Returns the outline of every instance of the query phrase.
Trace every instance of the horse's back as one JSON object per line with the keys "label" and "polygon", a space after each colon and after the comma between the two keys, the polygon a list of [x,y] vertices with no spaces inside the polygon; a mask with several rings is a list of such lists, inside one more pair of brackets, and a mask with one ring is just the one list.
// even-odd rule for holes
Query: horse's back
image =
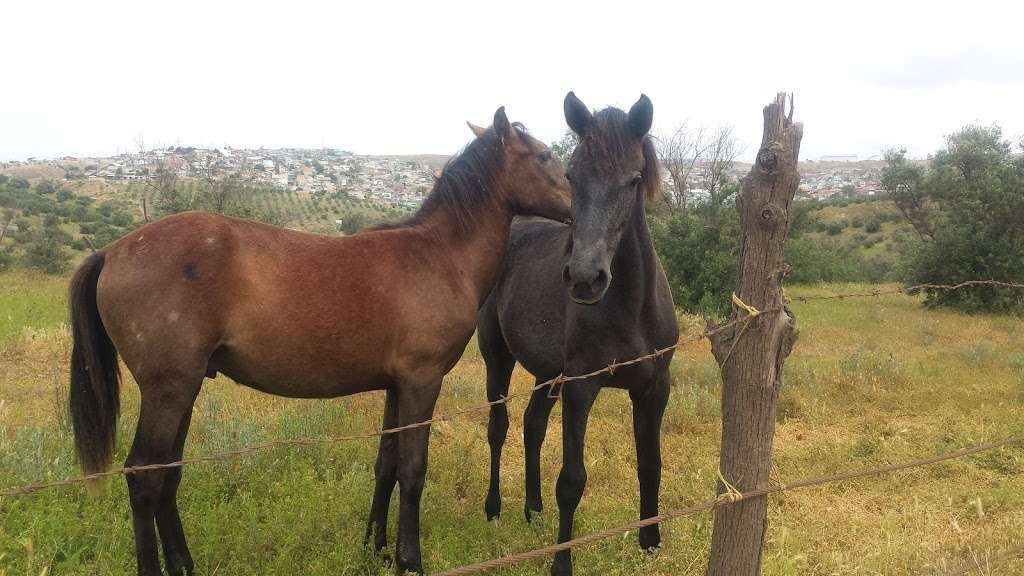
{"label": "horse's back", "polygon": [[[357,379],[369,386],[383,385],[392,333],[384,328],[398,324],[394,293],[385,289],[384,271],[391,254],[378,239],[321,236],[213,214],[196,212],[174,215],[140,228],[104,249],[107,261],[98,285],[98,302],[105,325],[130,368],[145,367],[164,371],[169,364],[194,371],[198,363],[206,374],[221,371],[243,383],[265,391],[292,396],[332,396],[340,383]],[[154,367],[154,350],[168,359]],[[354,330],[358,326],[378,328]]]}
{"label": "horse's back", "polygon": [[565,312],[565,291],[561,278],[561,268],[564,264],[565,247],[569,237],[569,228],[563,224],[549,221],[529,221],[513,225],[504,267],[492,295],[493,305],[484,307],[481,314],[494,313],[509,350],[526,369],[539,378],[555,376],[561,371]]}

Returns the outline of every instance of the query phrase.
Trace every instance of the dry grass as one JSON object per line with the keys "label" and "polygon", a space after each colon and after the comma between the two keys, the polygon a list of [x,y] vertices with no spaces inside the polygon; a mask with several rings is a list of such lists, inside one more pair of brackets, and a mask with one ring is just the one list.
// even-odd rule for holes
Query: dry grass
{"label": "dry grass", "polygon": [[[914,297],[900,296],[793,304],[802,335],[787,366],[775,443],[776,464],[783,480],[905,460],[1019,433],[1024,414],[1024,321],[1011,318],[923,310]],[[993,549],[1004,549],[1024,540],[1024,449],[1013,448],[903,473],[783,494],[771,499],[764,573],[771,575],[932,574]],[[359,545],[370,500],[375,443],[364,441],[341,445],[273,451],[230,463],[188,467],[179,500],[201,574],[388,574],[388,567]],[[560,462],[560,413],[557,406],[542,457],[546,510],[532,526],[523,520],[522,402],[515,404],[502,475],[505,513],[499,521],[487,523],[482,510],[487,476],[486,414],[435,425],[423,512],[423,544],[425,565],[434,570],[553,543],[556,533],[553,486]],[[123,481],[94,501],[77,489],[61,489],[14,500],[0,500],[0,574],[121,574],[133,571],[129,514]],[[70,439],[63,411],[68,341],[67,330],[52,322],[0,343],[0,487],[72,475]],[[260,394],[220,378],[207,384],[197,404],[187,454],[200,454],[274,438],[357,432],[378,426],[383,402],[379,393],[328,401],[289,400]],[[717,456],[719,378],[705,341],[680,350],[673,365],[674,389],[664,426],[663,510],[704,500],[713,493]],[[635,519],[638,499],[628,399],[622,391],[604,391],[593,412],[587,446],[589,484],[577,517],[577,535]],[[663,525],[663,548],[653,555],[640,554],[633,534],[576,551],[578,574],[703,574],[712,520],[706,514]],[[482,362],[474,342],[446,382],[437,410],[448,411],[484,402]],[[121,458],[137,413],[136,387],[126,383]],[[864,285],[790,289],[794,295],[864,290]],[[545,564],[534,562],[495,573],[526,575],[546,571]],[[993,568],[991,574],[1024,574],[1024,561]],[[532,378],[517,368],[512,391],[532,386]],[[683,316],[685,330],[699,332],[700,320]]]}

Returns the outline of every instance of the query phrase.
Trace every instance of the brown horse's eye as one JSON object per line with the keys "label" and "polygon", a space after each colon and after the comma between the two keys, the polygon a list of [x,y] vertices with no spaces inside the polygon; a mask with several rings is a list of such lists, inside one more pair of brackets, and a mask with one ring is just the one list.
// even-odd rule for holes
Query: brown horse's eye
{"label": "brown horse's eye", "polygon": [[572,178],[570,173],[569,172],[565,172],[565,175],[564,175],[567,181],[571,183],[572,182]]}
{"label": "brown horse's eye", "polygon": [[546,151],[539,154],[539,160],[546,163],[552,159],[552,154],[550,151]]}

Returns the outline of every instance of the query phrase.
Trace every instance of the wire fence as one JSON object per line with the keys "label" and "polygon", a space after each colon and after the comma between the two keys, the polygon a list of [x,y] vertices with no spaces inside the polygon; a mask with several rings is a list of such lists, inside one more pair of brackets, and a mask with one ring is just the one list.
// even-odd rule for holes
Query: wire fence
{"label": "wire fence", "polygon": [[434,576],[460,576],[478,573],[499,567],[535,559],[649,526],[671,520],[713,510],[717,507],[771,494],[900,471],[960,458],[1011,445],[1024,443],[1024,436],[1015,436],[929,457],[906,462],[803,479],[740,493],[733,489],[699,504],[677,509],[649,518],[582,536],[572,540],[524,552],[443,571]]}
{"label": "wire fence", "polygon": [[[564,384],[613,373],[620,368],[656,359],[688,343],[699,341],[742,324],[742,329],[759,316],[785,310],[785,306],[758,310],[744,304],[734,296],[734,303],[747,313],[697,335],[679,339],[675,344],[626,361],[615,361],[599,369],[580,375],[561,375],[520,392],[504,396],[498,399],[403,426],[349,435],[274,440],[230,450],[187,458],[171,462],[127,467],[55,481],[34,483],[0,491],[0,498],[25,496],[47,489],[81,484],[107,477],[132,474],[145,471],[176,468],[199,463],[234,460],[260,451],[284,447],[297,447],[337,443],[379,437],[454,419],[531,395],[538,390],[550,387],[550,391],[559,393]],[[716,497],[699,504],[673,510],[656,516],[582,536],[568,541],[478,563],[442,571],[436,576],[458,576],[478,573],[499,567],[540,558],[662,522],[713,510],[717,507],[775,493],[872,476],[933,464],[1011,445],[1024,443],[1024,436],[1016,436],[913,461],[798,480],[741,493],[732,488]],[[954,290],[980,285],[1024,289],[1024,284],[990,280],[972,280],[953,285],[923,284],[855,293],[786,297],[787,301],[802,302],[902,294],[914,295],[923,290]],[[1024,545],[979,557],[948,575],[967,574],[1024,554]]]}

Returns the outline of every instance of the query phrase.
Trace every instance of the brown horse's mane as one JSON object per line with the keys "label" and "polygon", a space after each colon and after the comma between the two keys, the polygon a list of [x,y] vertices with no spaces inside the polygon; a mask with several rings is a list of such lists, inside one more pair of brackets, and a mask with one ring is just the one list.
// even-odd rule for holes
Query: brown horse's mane
{"label": "brown horse's mane", "polygon": [[[446,163],[429,194],[417,212],[407,219],[397,222],[380,224],[366,228],[362,232],[410,228],[421,224],[437,211],[444,211],[453,214],[458,233],[466,232],[472,227],[481,211],[497,208],[502,199],[498,193],[497,181],[504,165],[504,155],[501,141],[491,127]],[[514,122],[512,128],[526,135],[526,129],[520,122]]]}
{"label": "brown horse's mane", "polygon": [[[630,127],[628,114],[618,108],[608,107],[594,114],[591,127],[577,145],[570,160],[570,165],[576,162],[585,161],[594,166],[605,166],[612,167],[619,166],[628,158],[631,148],[636,145],[637,139]],[[641,189],[647,199],[653,199],[661,187],[660,167],[652,137],[648,134],[643,137],[641,143],[644,162],[642,173]]]}

